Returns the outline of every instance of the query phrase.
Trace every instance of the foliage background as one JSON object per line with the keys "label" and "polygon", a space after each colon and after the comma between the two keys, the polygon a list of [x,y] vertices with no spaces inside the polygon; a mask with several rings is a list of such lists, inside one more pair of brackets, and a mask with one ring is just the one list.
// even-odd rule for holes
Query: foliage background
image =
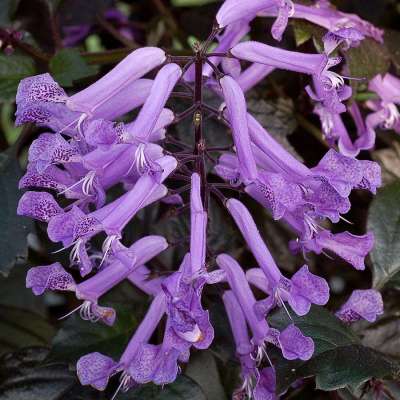
{"label": "foliage background", "polygon": [[[18,82],[26,76],[49,71],[59,83],[72,92],[91,83],[137,45],[156,45],[176,54],[188,54],[193,43],[208,36],[218,4],[215,0],[144,0],[117,2],[107,0],[0,0],[0,29],[9,28],[24,31],[22,45],[15,43],[12,55],[0,54],[0,249],[0,400],[108,399],[117,382],[113,380],[109,392],[101,394],[78,385],[74,372],[74,363],[79,356],[96,349],[118,357],[147,307],[149,300],[125,282],[106,296],[104,303],[114,305],[118,311],[118,323],[112,328],[91,324],[74,317],[59,322],[58,317],[77,305],[73,297],[50,293],[36,298],[24,286],[26,269],[30,266],[48,264],[60,256],[51,253],[58,248],[46,239],[44,226],[14,215],[20,194],[17,189],[18,179],[26,163],[27,147],[41,131],[34,127],[15,128],[13,124],[14,98]],[[318,349],[310,362],[290,363],[273,354],[277,367],[279,389],[287,389],[284,399],[400,399],[399,371],[400,345],[400,255],[400,139],[391,132],[379,132],[375,151],[360,156],[378,161],[382,165],[385,185],[373,201],[370,195],[358,192],[352,194],[352,211],[346,217],[354,223],[350,228],[344,223],[337,227],[361,234],[367,227],[375,232],[377,243],[364,272],[358,272],[336,259],[309,256],[308,264],[329,281],[333,296],[327,308],[333,312],[354,289],[373,286],[381,290],[385,301],[385,314],[377,323],[370,325],[360,323],[349,329],[338,322],[329,311],[316,308],[306,317],[295,321],[304,333],[313,337]],[[248,94],[249,108],[282,143],[312,167],[326,151],[318,122],[312,114],[312,106],[304,93],[305,79],[292,74],[274,72],[260,87]],[[207,291],[206,302],[216,327],[217,339],[210,350],[194,354],[176,383],[162,389],[150,385],[120,395],[119,399],[225,400],[239,383],[231,336],[216,289]],[[340,0],[333,2],[345,11],[354,12],[386,30],[386,41],[384,47],[368,40],[359,48],[348,52],[347,59],[351,75],[370,78],[380,72],[400,72],[400,3],[395,0]],[[176,216],[173,211],[152,207],[140,215],[140,221],[126,233],[128,242],[146,232],[163,233],[169,238],[182,239],[187,233],[187,216]],[[247,252],[225,213],[215,204],[211,213],[210,244],[214,253],[222,250],[235,252],[244,265],[252,266],[255,262]],[[289,273],[303,261],[289,254],[287,245],[290,235],[286,229],[249,201],[265,237],[280,266]],[[281,46],[312,52],[323,31],[303,22],[292,22]],[[104,10],[116,6],[127,15],[135,35],[134,41],[124,39],[113,24],[104,20]],[[67,25],[91,25],[89,36],[75,47],[63,48],[62,43],[63,30]],[[176,248],[149,265],[155,274],[164,274],[175,268],[184,248]],[[224,145],[225,133],[219,125],[209,123],[206,137],[215,145]],[[269,41],[265,19],[253,23],[252,38]],[[276,313],[269,322],[278,327],[287,324],[284,313]],[[355,88],[355,98],[362,101],[367,94],[362,83]],[[180,125],[173,133],[185,139],[190,126]]]}

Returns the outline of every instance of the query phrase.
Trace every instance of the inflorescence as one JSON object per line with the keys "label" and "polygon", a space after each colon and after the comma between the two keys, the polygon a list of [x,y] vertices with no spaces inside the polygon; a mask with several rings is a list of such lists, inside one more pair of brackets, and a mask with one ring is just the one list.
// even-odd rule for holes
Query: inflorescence
{"label": "inflorescence", "polygon": [[[113,308],[101,306],[101,296],[126,279],[153,299],[148,311],[118,361],[97,352],[80,357],[76,371],[82,384],[104,391],[111,376],[119,374],[121,391],[149,382],[162,386],[175,380],[182,364],[188,362],[191,349],[207,349],[213,341],[214,332],[207,310],[203,309],[202,294],[204,286],[223,283],[230,286],[222,295],[242,370],[243,385],[235,393],[236,398],[277,399],[275,369],[268,355],[268,346],[276,346],[287,360],[309,360],[314,353],[314,343],[292,322],[282,331],[270,327],[266,318],[277,306],[303,317],[313,304],[323,306],[329,301],[329,286],[324,279],[313,274],[305,264],[290,278],[280,271],[262,238],[251,214],[242,202],[224,195],[236,191],[247,194],[291,228],[295,238],[289,246],[295,252],[333,253],[360,271],[364,269],[364,259],[373,247],[373,233],[357,236],[348,232],[331,233],[326,222],[337,223],[350,209],[349,195],[354,190],[367,190],[374,193],[381,184],[380,169],[375,162],[355,159],[359,151],[373,148],[376,127],[400,130],[398,109],[400,81],[391,75],[378,76],[370,82],[370,89],[378,96],[366,104],[373,112],[364,119],[356,103],[346,104],[352,93],[346,77],[336,72],[343,59],[337,54],[359,44],[366,36],[382,42],[383,32],[356,16],[337,11],[325,0],[320,0],[313,6],[298,5],[289,0],[226,0],[219,11],[210,37],[195,49],[194,56],[173,56],[156,47],[145,47],[134,51],[108,73],[89,87],[70,96],[47,74],[30,77],[20,83],[17,96],[17,124],[33,123],[49,128],[31,144],[27,171],[20,181],[20,189],[29,189],[20,200],[18,213],[46,223],[49,238],[70,252],[70,267],[77,267],[84,280],[78,283],[60,263],[30,268],[25,284],[38,296],[49,290],[73,291],[82,304],[76,309],[84,320],[112,325],[117,317]],[[315,167],[309,168],[284,149],[247,110],[245,94],[276,68],[310,76],[310,84],[305,89],[314,103],[326,139],[332,147]],[[184,208],[181,193],[190,190],[190,246],[178,269],[168,276],[153,277],[145,264],[172,245],[162,236],[146,236],[127,247],[122,242],[124,229],[140,210],[158,201]],[[217,269],[211,270],[207,249],[207,224],[211,194],[223,203],[255,258],[259,267],[244,270],[232,256],[220,253],[216,258]],[[302,18],[326,28],[322,52],[308,54],[286,50],[258,42],[243,40],[250,30],[250,23],[257,15],[273,17],[272,37],[280,41],[290,18]],[[357,290],[335,315],[347,323],[363,318],[371,322],[384,311],[381,296],[373,290]],[[234,147],[222,152],[212,171],[208,170],[206,160],[214,160],[210,153],[217,150],[207,146],[203,130],[204,118],[216,118],[231,131]],[[195,145],[192,149],[167,133],[168,127],[190,117],[193,121]],[[172,96],[192,102],[187,110],[178,114],[165,106]],[[358,138],[352,141],[341,118],[348,111],[356,122]],[[203,92],[206,88],[221,98],[221,107],[215,108],[204,102]],[[107,191],[119,184],[123,186],[124,194],[112,202],[107,201]],[[118,118],[138,107],[139,111],[135,120],[129,123],[116,122]],[[157,327],[164,327],[162,343],[153,344],[151,339]],[[96,248],[91,239],[98,235],[105,237],[102,249]],[[251,287],[259,288],[265,295],[265,299],[257,300]],[[226,183],[209,183],[211,172],[223,179]],[[170,182],[181,184],[180,189],[167,189]],[[157,72],[154,79],[143,78],[151,71]],[[208,49],[216,39],[217,45],[212,53]],[[54,196],[65,198],[61,206]]]}

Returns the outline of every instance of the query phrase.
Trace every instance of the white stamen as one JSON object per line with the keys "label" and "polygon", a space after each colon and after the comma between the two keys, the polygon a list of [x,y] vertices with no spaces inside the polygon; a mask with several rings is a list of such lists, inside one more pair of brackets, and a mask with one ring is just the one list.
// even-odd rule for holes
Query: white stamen
{"label": "white stamen", "polygon": [[103,256],[100,263],[99,267],[101,267],[106,259],[111,249],[112,245],[114,241],[119,239],[119,236],[117,235],[110,235],[112,236],[108,236],[104,241],[102,247]]}
{"label": "white stamen", "polygon": [[339,216],[340,219],[347,223],[351,225],[353,225],[353,223],[342,216]]}
{"label": "white stamen", "polygon": [[287,314],[290,319],[291,320],[293,321],[292,317],[283,300],[282,299],[281,295],[280,294],[279,290],[276,291],[276,296],[277,296],[280,302]]}
{"label": "white stamen", "polygon": [[305,214],[304,216],[304,220],[307,225],[311,231],[311,232],[316,233],[318,232],[318,227],[319,227],[317,223],[313,220],[313,218]]}
{"label": "white stamen", "polygon": [[344,78],[339,74],[335,72],[331,71],[327,71],[326,70],[325,75],[329,80],[331,84],[332,88],[333,88],[337,89],[345,84]]}
{"label": "white stamen", "polygon": [[99,321],[100,320],[100,316],[96,315],[92,310],[92,302],[91,302],[87,300],[82,304],[82,308],[80,310],[80,315],[83,320],[87,320],[93,323],[95,323]]}
{"label": "white stamen", "polygon": [[70,254],[70,261],[72,265],[81,263],[80,262],[80,258],[79,253],[80,247],[83,243],[83,241],[82,239],[78,239],[73,246],[73,247]]}
{"label": "white stamen", "polygon": [[79,310],[83,307],[83,304],[81,304],[81,305],[69,312],[65,315],[59,318],[58,319],[58,320],[62,320],[68,317],[74,313]]}
{"label": "white stamen", "polygon": [[58,193],[58,195],[61,195],[69,191],[75,187],[81,184],[82,184],[82,191],[85,196],[91,196],[94,190],[94,181],[96,177],[96,172],[94,171],[89,171],[85,176],[72,185],[68,187],[64,190]]}
{"label": "white stamen", "polygon": [[81,117],[80,117],[76,119],[67,125],[57,132],[61,134],[62,133],[70,127],[76,123],[79,123],[79,121]]}
{"label": "white stamen", "polygon": [[116,391],[112,397],[111,400],[115,400],[117,396],[120,391],[124,392],[128,391],[131,386],[131,382],[132,378],[128,375],[128,373],[124,371],[121,375],[120,379],[120,383]]}

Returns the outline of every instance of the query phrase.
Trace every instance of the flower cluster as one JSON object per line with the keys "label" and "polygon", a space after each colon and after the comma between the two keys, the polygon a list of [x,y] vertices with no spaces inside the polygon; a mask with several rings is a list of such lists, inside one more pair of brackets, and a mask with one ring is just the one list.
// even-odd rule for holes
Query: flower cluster
{"label": "flower cluster", "polygon": [[[313,6],[296,5],[290,0],[226,0],[218,12],[211,37],[189,57],[168,55],[160,48],[146,47],[134,51],[103,77],[85,89],[70,96],[47,73],[21,80],[17,96],[16,124],[34,123],[47,129],[32,144],[29,150],[27,171],[20,181],[20,189],[28,189],[19,202],[18,213],[46,223],[49,239],[70,251],[70,273],[60,263],[30,268],[25,283],[38,296],[49,290],[72,291],[82,303],[77,309],[84,320],[112,325],[118,317],[112,308],[101,305],[103,295],[126,279],[152,298],[151,306],[118,360],[96,352],[81,357],[76,367],[81,384],[104,390],[113,375],[120,374],[119,391],[150,382],[161,385],[174,381],[183,363],[187,363],[193,349],[207,349],[213,341],[214,331],[202,302],[204,286],[218,284],[225,288],[222,298],[230,323],[242,371],[243,385],[235,395],[261,400],[278,398],[274,367],[268,355],[268,345],[276,346],[287,360],[309,360],[314,352],[314,342],[293,323],[280,331],[268,325],[267,317],[279,306],[302,317],[308,313],[312,304],[323,306],[329,302],[329,284],[303,264],[291,278],[282,274],[263,240],[252,216],[243,202],[223,195],[222,191],[228,188],[246,193],[292,229],[294,238],[289,247],[295,252],[333,253],[360,271],[365,268],[364,259],[372,248],[374,239],[371,232],[358,237],[349,232],[333,233],[328,229],[329,223],[337,223],[350,209],[349,195],[354,190],[367,190],[374,193],[381,183],[380,169],[373,161],[355,159],[358,150],[372,147],[375,127],[398,128],[399,81],[390,75],[373,79],[369,86],[381,99],[367,103],[374,112],[365,121],[354,103],[349,109],[361,134],[355,143],[351,142],[340,118],[352,93],[343,76],[331,69],[343,61],[332,54],[335,49],[356,46],[367,36],[382,41],[382,32],[356,16],[336,11],[324,0]],[[320,116],[325,134],[332,145],[338,139],[339,152],[332,147],[315,167],[308,167],[283,148],[247,110],[245,93],[271,73],[275,68],[308,75],[311,83],[304,89],[316,103],[315,112]],[[124,229],[140,210],[158,201],[179,206],[183,204],[183,193],[190,189],[190,246],[179,267],[168,276],[154,277],[146,264],[171,245],[163,236],[146,236],[129,245],[124,244]],[[273,16],[272,37],[281,40],[289,18],[304,18],[327,29],[322,53],[309,54],[290,51],[253,41],[241,41],[249,31],[249,23],[256,15]],[[210,194],[223,202],[258,264],[257,268],[244,270],[230,254],[218,254],[215,269],[207,251],[207,225]],[[357,290],[335,315],[347,323],[363,318],[373,322],[383,311],[382,300],[378,292]],[[230,128],[234,144],[232,150],[223,151],[217,162],[208,153],[214,151],[204,142],[202,118],[215,117]],[[195,143],[193,150],[166,134],[168,127],[193,114]],[[173,95],[192,100],[192,105],[180,115],[167,108],[167,102]],[[205,87],[221,97],[221,106],[216,109],[204,103],[202,93]],[[110,202],[107,195],[116,184],[124,188],[123,194]],[[118,118],[137,108],[141,108],[132,122],[121,123]],[[179,190],[166,188],[171,180],[186,182]],[[157,329],[164,331],[160,343],[153,343],[152,336]],[[213,172],[226,183],[210,183],[207,176]],[[260,300],[254,297],[253,288],[259,288],[266,296]],[[215,38],[218,42],[214,53],[208,53],[208,48]],[[96,247],[93,237],[104,238],[101,249]],[[208,172],[206,158],[215,161],[214,169]],[[145,78],[150,71],[154,79]]]}

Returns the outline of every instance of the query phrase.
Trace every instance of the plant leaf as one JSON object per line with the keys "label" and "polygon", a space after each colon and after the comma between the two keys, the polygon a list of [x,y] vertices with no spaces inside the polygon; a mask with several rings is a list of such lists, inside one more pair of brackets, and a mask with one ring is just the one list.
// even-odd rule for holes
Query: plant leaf
{"label": "plant leaf", "polygon": [[80,386],[74,373],[69,370],[67,364],[57,363],[43,364],[49,349],[35,347],[33,348],[27,348],[15,353],[8,354],[0,360],[0,396],[2,400],[62,400],[69,399],[73,400],[104,399],[104,397],[95,393],[93,390]]}
{"label": "plant leaf", "polygon": [[400,181],[396,182],[383,188],[374,199],[370,208],[368,219],[368,229],[374,233],[375,237],[375,247],[371,253],[373,280],[373,286],[378,289],[382,289],[400,270],[400,260],[399,256],[400,248],[400,210],[399,206],[400,196]]}
{"label": "plant leaf", "polygon": [[23,347],[32,346],[45,346],[50,344],[52,338],[55,333],[55,329],[45,318],[33,312],[9,306],[0,305],[0,355]]}
{"label": "plant leaf", "polygon": [[1,0],[0,5],[0,25],[4,27],[10,24],[13,17],[20,1],[21,0]]}
{"label": "plant leaf", "polygon": [[186,376],[192,378],[202,389],[202,390],[206,395],[207,400],[226,400],[227,398],[223,387],[221,381],[215,358],[212,355],[211,351],[203,351],[194,354],[191,356],[190,361],[185,371]]}
{"label": "plant leaf", "polygon": [[143,386],[135,390],[131,390],[126,394],[119,397],[122,400],[144,400],[142,399],[151,400],[208,400],[208,399],[201,389],[199,385],[191,379],[184,375],[180,375],[174,383],[167,385],[163,388],[152,384]]}
{"label": "plant leaf", "polygon": [[61,49],[50,61],[49,67],[53,78],[62,86],[69,87],[73,86],[74,81],[92,76],[97,73],[97,68],[94,66],[89,66],[81,55],[77,49]]}
{"label": "plant leaf", "polygon": [[33,60],[29,57],[17,54],[12,54],[8,56],[0,53],[0,101],[14,100],[19,82],[24,78],[35,74],[36,70]]}
{"label": "plant leaf", "polygon": [[[346,63],[349,69],[350,76],[356,78],[363,78],[369,80],[378,74],[384,74],[389,71],[390,63],[390,55],[386,47],[372,39],[368,38],[363,40],[359,46],[355,48],[350,48],[345,54]],[[363,82],[352,80],[351,83],[353,88],[356,89],[366,87],[367,81]],[[356,95],[357,91],[355,89],[353,95]]]}
{"label": "plant leaf", "polygon": [[66,320],[54,338],[52,348],[48,358],[52,361],[59,361],[61,360],[74,363],[82,356],[88,353],[96,351],[106,354],[117,359],[122,353],[126,344],[136,328],[137,322],[136,316],[138,311],[129,308],[112,305],[117,313],[117,318],[115,324],[111,327],[105,325],[100,322],[95,324],[82,320],[77,316],[73,316]]}
{"label": "plant leaf", "polygon": [[385,44],[390,54],[391,60],[396,68],[398,74],[400,71],[400,45],[399,47],[400,39],[400,33],[399,31],[391,30],[387,30],[386,29],[384,38],[385,40]]}
{"label": "plant leaf", "polygon": [[18,180],[21,174],[20,168],[17,160],[10,151],[0,154],[0,186],[2,189],[2,194],[0,198],[0,229],[2,233],[0,240],[0,274],[7,276],[17,260],[21,261],[27,257],[27,243],[26,241],[28,233],[33,230],[33,222],[29,219],[16,216],[16,211],[20,194],[18,190]]}
{"label": "plant leaf", "polygon": [[[400,372],[400,365],[376,351],[361,345],[356,335],[333,315],[321,307],[312,307],[310,313],[303,317],[293,316],[293,323],[307,336],[311,337],[315,344],[315,354],[309,361],[296,361],[290,362],[282,358],[279,353],[273,361],[277,372],[278,393],[283,393],[293,383],[299,379],[315,376],[317,389],[328,391],[344,388],[347,384],[358,386],[362,383],[372,378],[396,377]],[[280,330],[291,322],[283,309],[269,319],[272,325]]]}

